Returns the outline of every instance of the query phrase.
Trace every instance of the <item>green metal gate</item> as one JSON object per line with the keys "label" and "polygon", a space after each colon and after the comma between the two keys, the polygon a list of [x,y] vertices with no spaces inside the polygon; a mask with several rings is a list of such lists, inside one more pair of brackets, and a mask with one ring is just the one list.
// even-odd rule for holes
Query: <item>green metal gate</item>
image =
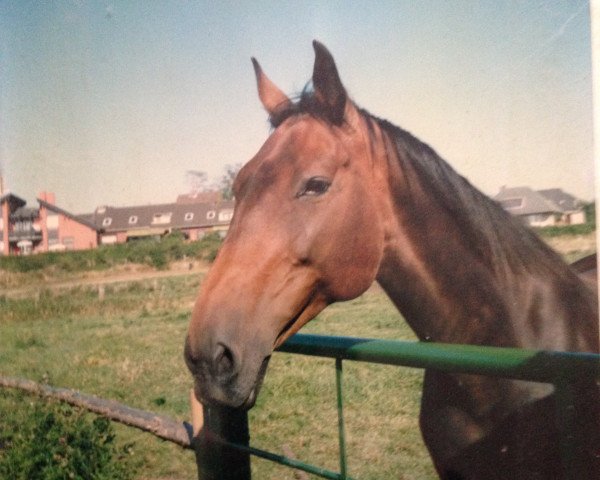
{"label": "green metal gate", "polygon": [[210,465],[203,466],[199,461],[199,474],[201,479],[250,479],[249,456],[252,455],[307,472],[326,479],[339,480],[351,479],[347,471],[347,464],[343,406],[343,361],[357,361],[418,368],[429,368],[441,371],[492,376],[554,384],[558,401],[559,417],[562,421],[563,440],[561,446],[566,468],[566,478],[578,479],[577,465],[568,462],[575,457],[572,444],[568,439],[568,433],[575,423],[569,406],[575,384],[583,379],[595,378],[600,381],[600,354],[540,351],[506,348],[368,339],[297,334],[277,350],[283,352],[330,358],[335,361],[338,416],[339,454],[340,465],[339,472],[334,472],[290,458],[249,446],[247,416],[246,412],[218,411],[208,408],[205,412],[205,428],[216,433],[196,451],[204,450],[205,458],[210,457]]}

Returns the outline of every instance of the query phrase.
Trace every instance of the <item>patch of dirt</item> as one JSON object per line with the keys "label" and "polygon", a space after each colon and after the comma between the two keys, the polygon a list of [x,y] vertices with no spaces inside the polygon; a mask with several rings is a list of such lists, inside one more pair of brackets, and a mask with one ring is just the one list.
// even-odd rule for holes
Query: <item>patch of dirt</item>
{"label": "patch of dirt", "polygon": [[585,253],[591,253],[596,251],[596,232],[585,235],[565,236],[552,237],[544,239],[551,247],[563,255],[567,255],[580,252]]}
{"label": "patch of dirt", "polygon": [[91,271],[85,272],[65,278],[55,278],[49,272],[40,273],[24,274],[0,271],[0,285],[4,286],[0,292],[4,296],[14,298],[20,298],[29,296],[40,290],[49,290],[54,291],[88,285],[104,285],[108,284],[187,275],[198,275],[208,272],[208,263],[194,261],[175,262],[166,270],[156,270],[144,265],[132,264],[121,265],[104,271]]}

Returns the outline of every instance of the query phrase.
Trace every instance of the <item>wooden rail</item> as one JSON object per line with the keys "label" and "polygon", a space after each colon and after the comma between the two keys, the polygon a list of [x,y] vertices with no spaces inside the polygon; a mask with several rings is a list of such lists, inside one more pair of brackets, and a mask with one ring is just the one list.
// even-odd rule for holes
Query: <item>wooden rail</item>
{"label": "wooden rail", "polygon": [[92,395],[88,395],[71,389],[54,387],[19,378],[6,377],[0,376],[0,387],[15,389],[28,392],[42,397],[55,399],[93,412],[110,419],[152,434],[162,439],[170,441],[186,448],[192,448],[193,428],[188,422],[179,422],[169,417],[133,408],[112,400],[102,399]]}

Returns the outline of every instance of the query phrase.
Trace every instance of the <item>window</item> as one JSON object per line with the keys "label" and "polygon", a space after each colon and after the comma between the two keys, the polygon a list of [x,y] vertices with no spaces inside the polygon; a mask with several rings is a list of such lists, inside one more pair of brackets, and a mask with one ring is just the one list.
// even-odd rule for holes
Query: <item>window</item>
{"label": "window", "polygon": [[30,231],[32,228],[32,222],[27,220],[23,220],[25,221],[18,221],[14,223],[14,231],[20,232],[21,231],[25,232],[26,231]]}
{"label": "window", "polygon": [[521,198],[509,198],[511,199],[500,200],[500,203],[503,208],[508,209],[512,209],[521,208],[523,205],[523,199]]}
{"label": "window", "polygon": [[106,227],[110,226],[112,222],[112,218],[110,217],[105,217],[102,222],[102,226]]}
{"label": "window", "polygon": [[223,222],[230,221],[232,218],[233,214],[233,210],[231,209],[224,209],[226,210],[221,210],[219,213],[219,221]]}
{"label": "window", "polygon": [[164,213],[160,213],[154,214],[152,221],[152,224],[167,224],[171,222],[171,217],[172,213],[171,212],[168,212]]}
{"label": "window", "polygon": [[131,225],[136,224],[138,220],[138,217],[135,215],[133,215],[129,217],[128,223]]}
{"label": "window", "polygon": [[187,221],[191,221],[193,219],[194,215],[194,213],[192,212],[187,212],[184,217],[184,220]]}
{"label": "window", "polygon": [[47,228],[51,230],[54,230],[59,228],[59,219],[58,215],[48,215],[46,220]]}
{"label": "window", "polygon": [[216,214],[216,212],[214,211],[208,211],[207,214],[207,219],[211,220],[215,218]]}

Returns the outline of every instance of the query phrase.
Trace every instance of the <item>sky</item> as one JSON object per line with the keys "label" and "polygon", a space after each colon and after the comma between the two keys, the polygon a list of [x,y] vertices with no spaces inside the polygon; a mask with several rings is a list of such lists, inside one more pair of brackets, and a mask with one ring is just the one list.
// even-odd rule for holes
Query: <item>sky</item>
{"label": "sky", "polygon": [[54,191],[58,205],[74,213],[89,213],[100,205],[121,206],[171,202],[191,188],[188,171],[203,171],[216,180],[227,166],[247,162],[270,134],[266,115],[258,100],[250,58],[256,57],[269,77],[286,93],[301,92],[311,75],[314,56],[311,41],[318,38],[333,54],[345,87],[356,104],[412,133],[428,144],[483,192],[493,195],[503,186],[529,186],[536,189],[559,187],[587,201],[594,197],[590,16],[588,1],[413,0],[369,1],[140,1],[58,0],[51,2],[0,0],[0,171],[6,189],[27,200],[32,207],[39,191]]}

